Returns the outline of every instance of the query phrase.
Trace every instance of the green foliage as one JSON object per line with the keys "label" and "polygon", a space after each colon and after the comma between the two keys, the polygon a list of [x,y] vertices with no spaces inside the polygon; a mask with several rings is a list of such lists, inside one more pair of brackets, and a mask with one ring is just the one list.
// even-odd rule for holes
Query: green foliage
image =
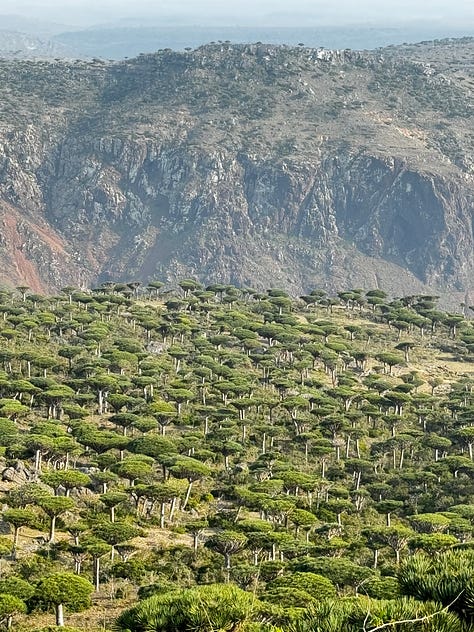
{"label": "green foliage", "polygon": [[34,596],[36,605],[45,607],[63,605],[74,611],[78,612],[85,609],[90,606],[93,587],[89,581],[72,573],[62,572],[47,576],[37,582]]}
{"label": "green foliage", "polygon": [[144,562],[141,560],[132,558],[131,560],[117,562],[111,567],[110,573],[112,577],[126,579],[135,584],[139,584],[146,574],[146,568]]}
{"label": "green foliage", "polygon": [[[441,311],[433,334],[415,323],[433,300],[422,297],[389,298],[352,289],[334,298],[318,290],[301,300],[291,300],[277,289],[262,293],[225,286],[207,292],[193,283],[166,295],[166,302],[133,284],[116,284],[98,287],[92,294],[72,291],[44,301],[41,309],[52,315],[44,321],[34,302],[0,295],[0,331],[14,325],[15,335],[0,355],[0,397],[3,403],[28,402],[28,413],[0,418],[5,440],[4,509],[3,563],[8,572],[0,583],[0,592],[27,601],[29,608],[51,609],[55,600],[42,598],[43,581],[66,572],[79,579],[91,577],[99,596],[124,594],[132,583],[143,600],[152,595],[158,605],[147,624],[173,625],[166,612],[181,622],[181,608],[189,606],[188,630],[209,627],[202,604],[208,599],[215,629],[282,630],[361,630],[391,622],[395,616],[436,612],[436,601],[451,609],[413,627],[459,630],[460,618],[469,626],[473,600],[469,572],[474,529],[474,443],[470,426],[474,407],[472,376],[444,372],[446,345],[467,357],[470,323],[456,324],[456,335]],[[396,352],[400,330],[415,342],[407,359]],[[227,621],[223,615],[232,598],[242,609]],[[17,318],[37,323],[29,339]],[[78,588],[77,602],[86,608],[89,593]],[[46,583],[45,595],[55,591]],[[228,581],[228,587],[210,587]]]}
{"label": "green foliage", "polygon": [[25,603],[19,598],[11,594],[0,593],[0,621],[4,622],[14,615],[19,614],[25,613],[27,609]]}
{"label": "green foliage", "polygon": [[230,584],[224,585],[215,584],[181,591],[179,590],[151,597],[141,602],[136,606],[124,612],[119,618],[117,622],[118,629],[133,632],[145,632],[152,629],[156,632],[171,632],[178,630],[185,632],[196,630],[203,632],[212,632],[216,630],[224,630],[246,629],[246,625],[264,618],[264,607],[259,600],[252,595]]}
{"label": "green foliage", "polygon": [[36,517],[33,511],[23,508],[17,508],[19,509],[12,508],[4,511],[2,515],[3,520],[8,523],[12,525],[16,528],[20,528],[24,526],[32,525],[35,523]]}
{"label": "green foliage", "polygon": [[415,597],[420,600],[427,601],[435,601],[455,612],[470,622],[474,621],[474,579],[472,573],[472,567],[474,560],[474,551],[455,550],[443,552],[434,557],[421,553],[415,554],[404,562],[400,569],[398,576],[401,592]]}
{"label": "green foliage", "polygon": [[268,583],[264,592],[262,598],[273,603],[278,604],[285,608],[294,607],[306,608],[309,604],[325,599],[336,597],[336,590],[333,584],[325,577],[309,572],[295,572],[290,575],[286,575],[279,577]]}
{"label": "green foliage", "polygon": [[123,522],[116,522],[112,523],[101,523],[95,526],[94,530],[94,534],[112,546],[129,540],[143,533],[141,530],[133,525]]}
{"label": "green foliage", "polygon": [[331,585],[344,586],[357,586],[362,585],[365,580],[371,576],[372,572],[368,568],[356,564],[348,559],[328,557],[330,558],[311,558],[307,560],[303,559],[292,562],[291,567],[296,573],[302,572],[311,574],[315,573],[321,575],[329,580]]}
{"label": "green foliage", "polygon": [[0,593],[12,595],[25,602],[27,602],[33,595],[36,589],[31,584],[19,577],[11,576],[0,581]]}
{"label": "green foliage", "polygon": [[312,605],[291,624],[288,629],[292,632],[359,632],[363,630],[369,631],[381,629],[391,629],[400,632],[465,632],[462,621],[453,613],[442,611],[438,604],[430,602],[421,602],[406,598],[395,600],[370,600],[366,598],[360,597],[355,600],[327,601]]}
{"label": "green foliage", "polygon": [[360,587],[361,594],[364,594],[375,599],[387,599],[391,600],[400,596],[400,592],[398,579],[396,577],[386,576],[380,576],[374,575],[367,578]]}

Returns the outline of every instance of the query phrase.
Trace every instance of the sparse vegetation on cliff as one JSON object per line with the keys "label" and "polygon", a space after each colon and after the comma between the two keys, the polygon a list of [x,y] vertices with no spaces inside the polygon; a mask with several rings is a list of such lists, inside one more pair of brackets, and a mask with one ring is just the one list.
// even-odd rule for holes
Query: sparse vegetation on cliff
{"label": "sparse vegetation on cliff", "polygon": [[3,280],[13,285],[25,282],[38,290],[69,285],[90,285],[110,278],[165,278],[170,281],[199,273],[202,279],[265,288],[269,277],[296,296],[316,284],[333,291],[349,286],[382,286],[395,293],[440,293],[458,303],[472,290],[473,266],[472,215],[473,188],[472,143],[472,40],[467,38],[366,52],[313,50],[302,47],[214,44],[181,53],[166,50],[117,63],[99,61],[55,62],[0,61],[0,153],[3,159],[0,180],[0,219],[3,223],[0,253]]}

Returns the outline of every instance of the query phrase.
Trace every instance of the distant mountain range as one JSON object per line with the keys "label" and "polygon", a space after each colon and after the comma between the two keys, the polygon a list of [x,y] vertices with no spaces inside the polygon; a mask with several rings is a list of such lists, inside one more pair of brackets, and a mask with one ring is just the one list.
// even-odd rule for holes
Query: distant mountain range
{"label": "distant mountain range", "polygon": [[[233,43],[250,43],[259,41],[271,44],[296,45],[301,44],[316,48],[363,50],[428,40],[474,35],[474,25],[449,25],[436,22],[413,22],[391,26],[369,25],[323,26],[319,25],[286,27],[205,25],[184,23],[169,22],[165,19],[144,24],[140,22],[140,18],[125,20],[78,29],[71,26],[9,15],[5,16],[0,15],[0,57],[39,58],[79,58],[92,57],[117,60],[163,49],[183,50],[189,47],[194,48],[215,41],[229,41]],[[307,25],[315,21],[308,20]]]}
{"label": "distant mountain range", "polygon": [[442,38],[474,35],[474,28],[462,27],[451,27],[427,24],[388,27],[354,26],[332,27],[256,27],[198,26],[193,25],[169,26],[95,28],[61,33],[55,36],[53,40],[88,56],[109,59],[119,59],[136,56],[141,53],[152,53],[159,49],[183,50],[187,47],[195,48],[211,42],[228,41],[236,44],[258,42],[283,45],[297,45],[301,43],[308,47],[335,49],[346,49],[361,50]]}
{"label": "distant mountain range", "polygon": [[83,55],[75,52],[67,46],[58,41],[50,39],[44,39],[23,33],[14,31],[0,30],[0,57],[8,59],[53,59],[57,58],[64,59],[71,59],[83,57]]}

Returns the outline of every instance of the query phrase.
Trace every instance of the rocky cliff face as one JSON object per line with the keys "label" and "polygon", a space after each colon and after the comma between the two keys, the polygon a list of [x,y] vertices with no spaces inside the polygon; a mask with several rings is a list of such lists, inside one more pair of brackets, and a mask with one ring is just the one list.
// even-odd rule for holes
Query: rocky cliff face
{"label": "rocky cliff face", "polygon": [[182,55],[165,51],[118,64],[1,62],[0,67],[5,107],[0,120],[0,252],[3,283],[30,285],[34,290],[52,289],[71,284],[89,285],[110,279],[173,279],[184,276],[255,286],[281,286],[298,293],[319,285],[328,289],[385,287],[396,293],[435,292],[462,298],[474,289],[472,122],[472,40],[366,54],[263,46],[208,46]]}

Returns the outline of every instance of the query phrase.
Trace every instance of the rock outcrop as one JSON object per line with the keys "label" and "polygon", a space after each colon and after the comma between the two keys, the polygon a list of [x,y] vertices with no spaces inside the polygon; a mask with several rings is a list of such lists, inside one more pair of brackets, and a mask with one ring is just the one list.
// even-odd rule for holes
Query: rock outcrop
{"label": "rock outcrop", "polygon": [[175,279],[182,276],[261,287],[282,286],[297,294],[319,285],[327,289],[384,287],[395,293],[436,292],[462,301],[474,288],[472,105],[472,39],[362,54],[266,46],[209,46],[183,54],[164,51],[114,65],[97,62],[55,63],[1,62],[0,72],[6,104],[0,119],[0,254],[3,283],[28,285],[35,291],[73,285],[87,286],[111,279]]}
{"label": "rock outcrop", "polygon": [[22,462],[18,461],[13,465],[6,468],[2,471],[1,477],[2,481],[18,484],[16,485],[22,485],[32,480],[34,476],[34,473],[24,466]]}

